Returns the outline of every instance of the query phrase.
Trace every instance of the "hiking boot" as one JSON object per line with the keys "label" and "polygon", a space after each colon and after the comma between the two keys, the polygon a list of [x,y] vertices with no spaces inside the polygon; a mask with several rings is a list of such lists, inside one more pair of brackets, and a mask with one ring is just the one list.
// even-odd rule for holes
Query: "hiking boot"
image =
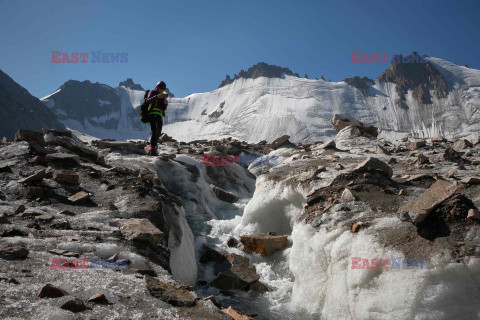
{"label": "hiking boot", "polygon": [[151,156],[157,156],[158,154],[157,155],[157,150],[155,149],[151,149],[150,151],[149,149],[148,155]]}

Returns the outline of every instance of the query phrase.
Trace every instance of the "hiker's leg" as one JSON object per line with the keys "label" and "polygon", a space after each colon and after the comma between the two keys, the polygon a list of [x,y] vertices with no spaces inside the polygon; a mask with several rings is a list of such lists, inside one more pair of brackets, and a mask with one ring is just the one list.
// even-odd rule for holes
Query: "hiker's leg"
{"label": "hiker's leg", "polygon": [[150,150],[154,150],[156,147],[158,141],[157,130],[157,122],[156,117],[152,116],[151,117],[150,122],[151,130],[150,149]]}
{"label": "hiker's leg", "polygon": [[162,128],[161,117],[157,116],[155,116],[155,118],[153,120],[154,126],[152,127],[153,129],[152,139],[151,144],[152,145],[155,150],[158,143],[158,140],[160,136],[160,133]]}

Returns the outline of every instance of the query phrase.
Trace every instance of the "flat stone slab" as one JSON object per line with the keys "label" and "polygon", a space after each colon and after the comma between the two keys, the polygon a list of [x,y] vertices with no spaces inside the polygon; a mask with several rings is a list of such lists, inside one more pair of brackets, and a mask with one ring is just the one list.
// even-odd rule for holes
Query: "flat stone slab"
{"label": "flat stone slab", "polygon": [[442,180],[438,180],[433,185],[417,198],[401,206],[398,211],[399,217],[402,220],[410,220],[415,223],[422,222],[436,207],[449,198],[457,191],[457,184]]}

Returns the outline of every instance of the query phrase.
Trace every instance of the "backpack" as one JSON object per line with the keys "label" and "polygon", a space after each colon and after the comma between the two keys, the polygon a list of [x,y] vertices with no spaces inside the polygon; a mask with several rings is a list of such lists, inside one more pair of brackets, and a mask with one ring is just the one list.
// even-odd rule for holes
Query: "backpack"
{"label": "backpack", "polygon": [[147,123],[149,122],[148,109],[148,105],[146,101],[147,98],[150,91],[151,90],[146,90],[144,95],[144,99],[140,107],[140,119],[142,123]]}

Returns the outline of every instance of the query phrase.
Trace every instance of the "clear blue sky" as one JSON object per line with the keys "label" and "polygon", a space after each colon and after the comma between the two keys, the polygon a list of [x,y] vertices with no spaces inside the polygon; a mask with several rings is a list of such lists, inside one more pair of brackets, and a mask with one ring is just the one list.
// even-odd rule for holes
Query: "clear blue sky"
{"label": "clear blue sky", "polygon": [[[113,86],[129,77],[146,88],[152,88],[159,79],[164,80],[178,98],[192,93],[215,90],[226,74],[232,75],[261,61],[287,67],[303,76],[306,72],[310,78],[324,75],[327,80],[338,81],[355,75],[373,77],[380,76],[387,64],[351,64],[351,51],[401,53],[416,51],[480,69],[480,0],[444,1],[440,0],[416,1],[310,1],[296,0],[252,1],[246,0],[184,1],[180,0],[162,1],[68,1],[34,1],[0,0],[0,68],[38,98],[53,92],[68,79],[97,81]],[[65,52],[128,52],[128,62],[115,64],[51,64],[51,50]]]}

